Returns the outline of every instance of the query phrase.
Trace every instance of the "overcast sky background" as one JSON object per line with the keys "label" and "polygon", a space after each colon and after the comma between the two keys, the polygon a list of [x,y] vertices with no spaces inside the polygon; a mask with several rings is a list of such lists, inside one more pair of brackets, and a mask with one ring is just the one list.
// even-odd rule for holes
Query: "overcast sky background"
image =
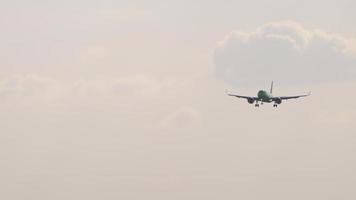
{"label": "overcast sky background", "polygon": [[[265,2],[257,1],[85,1],[81,0],[45,1],[36,0],[32,1],[15,0],[1,2],[0,14],[0,198],[5,199],[234,199],[256,200],[261,199],[354,199],[356,194],[355,123],[356,51],[355,1],[303,1],[274,0]],[[269,104],[256,109],[245,101],[225,96],[225,89],[247,95],[256,95],[258,89],[268,89],[271,80],[275,81],[275,95],[295,95],[312,91],[313,95],[305,99],[285,102],[275,109]]]}

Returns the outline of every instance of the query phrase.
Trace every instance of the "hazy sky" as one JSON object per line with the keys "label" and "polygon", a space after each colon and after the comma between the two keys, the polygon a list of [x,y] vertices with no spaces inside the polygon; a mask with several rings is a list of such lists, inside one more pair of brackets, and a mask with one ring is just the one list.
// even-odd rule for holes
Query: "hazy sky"
{"label": "hazy sky", "polygon": [[[305,1],[272,0],[264,2],[256,1],[86,1],[82,0],[44,1],[4,0],[0,7],[0,198],[12,200],[30,199],[200,199],[295,200],[354,199],[356,179],[355,167],[356,119],[355,91],[356,83],[356,50],[355,1]],[[269,104],[256,109],[245,101],[225,96],[225,89],[247,95],[255,95],[258,89],[267,89],[272,78],[275,82],[275,95],[293,95],[312,91],[313,95],[307,99],[284,102],[276,110]]]}

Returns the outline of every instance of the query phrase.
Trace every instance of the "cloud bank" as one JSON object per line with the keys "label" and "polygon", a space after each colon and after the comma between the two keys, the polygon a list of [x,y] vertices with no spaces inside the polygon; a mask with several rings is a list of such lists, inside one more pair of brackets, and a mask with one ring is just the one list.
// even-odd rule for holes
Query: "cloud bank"
{"label": "cloud bank", "polygon": [[272,79],[284,83],[296,84],[303,83],[313,83],[335,81],[350,79],[354,77],[356,70],[356,39],[350,38],[346,38],[337,34],[330,33],[320,30],[312,29],[308,29],[297,23],[292,21],[285,21],[281,22],[275,22],[266,24],[252,32],[248,32],[234,31],[229,34],[219,43],[214,55],[215,63],[215,75],[219,78],[231,84],[242,84],[254,86],[254,85],[263,84]]}

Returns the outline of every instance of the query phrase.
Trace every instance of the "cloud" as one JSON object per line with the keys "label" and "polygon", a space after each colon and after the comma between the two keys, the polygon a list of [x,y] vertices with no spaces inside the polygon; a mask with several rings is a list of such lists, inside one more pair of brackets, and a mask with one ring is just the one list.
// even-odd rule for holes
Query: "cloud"
{"label": "cloud", "polygon": [[0,102],[13,105],[17,104],[26,105],[33,107],[37,105],[41,107],[44,102],[47,105],[75,105],[79,104],[83,106],[85,104],[89,105],[105,100],[114,102],[125,105],[138,103],[142,106],[143,101],[146,104],[168,101],[177,97],[176,93],[184,91],[190,86],[190,82],[182,80],[166,78],[162,79],[142,74],[131,75],[114,77],[105,79],[91,79],[79,78],[75,80],[66,80],[33,74],[26,74],[22,75],[14,75],[0,78]]}
{"label": "cloud", "polygon": [[16,75],[5,78],[0,80],[0,97],[5,98],[18,97],[18,98],[38,96],[48,96],[51,91],[55,90],[58,86],[58,82],[53,79],[46,77],[42,77],[35,74],[30,74],[26,75]]}
{"label": "cloud", "polygon": [[264,25],[253,32],[246,32],[234,31],[227,35],[223,41],[219,42],[214,54],[215,64],[215,73],[217,77],[231,84],[257,85],[264,83],[273,79],[280,82],[293,84],[300,83],[311,83],[337,81],[354,78],[356,70],[356,39],[343,37],[337,34],[329,33],[321,30],[311,29],[307,29],[300,24],[292,21],[283,21],[281,22],[275,22]]}
{"label": "cloud", "polygon": [[175,111],[176,112],[171,113],[159,121],[158,126],[158,130],[163,134],[173,133],[178,134],[190,133],[194,130],[196,130],[200,128],[201,127],[202,119],[201,113],[197,110],[193,108],[189,107],[182,107]]}
{"label": "cloud", "polygon": [[[68,90],[79,89],[73,94],[67,91],[61,93],[64,106],[45,106],[41,101],[28,101],[28,95],[20,100],[32,104],[28,107],[21,106],[19,101],[0,105],[1,112],[0,117],[2,138],[0,148],[0,154],[3,158],[1,164],[6,172],[2,179],[7,191],[16,191],[25,188],[16,198],[20,199],[27,194],[33,194],[33,188],[27,189],[26,183],[32,181],[39,189],[34,192],[43,194],[48,191],[62,195],[70,192],[73,187],[79,185],[78,193],[69,195],[76,197],[86,197],[87,191],[95,191],[86,198],[99,196],[108,192],[115,197],[122,198],[134,195],[131,189],[148,187],[147,180],[151,180],[150,195],[161,194],[160,199],[181,193],[176,188],[188,188],[190,193],[198,192],[202,194],[206,191],[216,191],[216,194],[224,194],[226,188],[238,179],[242,181],[234,185],[242,191],[248,191],[253,188],[263,191],[282,187],[285,183],[295,185],[305,191],[312,186],[326,181],[334,189],[335,177],[340,177],[340,169],[344,169],[343,178],[336,179],[337,185],[353,180],[355,176],[352,170],[355,165],[353,158],[355,138],[355,127],[352,122],[355,105],[350,101],[336,103],[324,97],[332,90],[342,89],[333,94],[338,97],[346,97],[355,85],[323,84],[318,90],[313,88],[314,96],[303,101],[290,102],[275,110],[269,106],[257,111],[241,102],[223,95],[224,85],[218,85],[214,79],[202,81],[193,80],[184,87],[179,83],[187,80],[171,82],[144,75],[133,75],[99,80],[87,79],[73,83],[53,81]],[[35,83],[35,96],[55,89],[49,85],[45,91],[40,83],[52,83],[53,79],[31,75],[10,79],[4,82],[19,80],[16,89],[30,85],[28,79]],[[108,181],[122,186],[124,193],[113,188],[97,191],[91,188],[105,188]],[[305,182],[311,173],[316,178],[315,182]],[[220,183],[217,185],[196,186],[204,182]],[[287,192],[299,192],[290,187],[286,187]],[[271,180],[276,182],[270,187],[264,187]],[[329,191],[344,192],[344,187]],[[161,189],[155,190],[163,187],[168,193],[162,195]],[[338,122],[331,119],[342,117]],[[47,174],[52,174],[49,182]],[[65,188],[58,192],[58,187]],[[86,185],[88,181],[93,183]]]}
{"label": "cloud", "polygon": [[136,21],[142,19],[148,15],[148,11],[141,8],[130,6],[132,7],[128,7],[114,8],[102,10],[100,13],[100,16],[107,21],[115,23],[120,22]]}

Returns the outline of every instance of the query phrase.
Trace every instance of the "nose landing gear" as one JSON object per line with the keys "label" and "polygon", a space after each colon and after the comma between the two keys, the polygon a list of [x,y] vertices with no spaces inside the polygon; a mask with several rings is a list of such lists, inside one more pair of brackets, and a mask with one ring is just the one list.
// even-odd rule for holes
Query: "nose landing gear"
{"label": "nose landing gear", "polygon": [[256,101],[255,107],[259,107],[259,103],[260,102]]}

